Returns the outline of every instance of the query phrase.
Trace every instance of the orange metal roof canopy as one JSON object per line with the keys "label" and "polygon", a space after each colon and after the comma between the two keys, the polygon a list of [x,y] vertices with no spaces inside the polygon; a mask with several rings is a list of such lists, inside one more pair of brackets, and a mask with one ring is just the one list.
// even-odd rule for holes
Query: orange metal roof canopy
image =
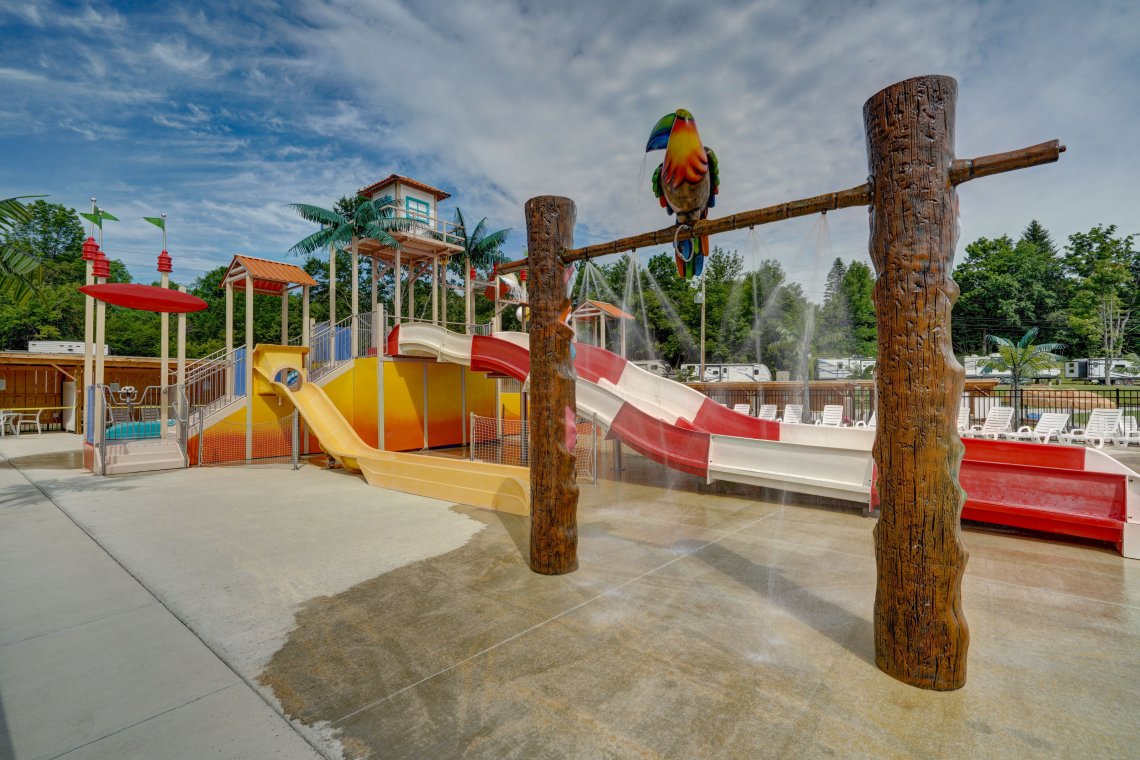
{"label": "orange metal roof canopy", "polygon": [[244,255],[236,253],[219,287],[224,289],[226,282],[232,282],[235,290],[244,290],[246,272],[253,278],[253,289],[255,293],[280,296],[292,286],[316,286],[316,280],[298,266]]}

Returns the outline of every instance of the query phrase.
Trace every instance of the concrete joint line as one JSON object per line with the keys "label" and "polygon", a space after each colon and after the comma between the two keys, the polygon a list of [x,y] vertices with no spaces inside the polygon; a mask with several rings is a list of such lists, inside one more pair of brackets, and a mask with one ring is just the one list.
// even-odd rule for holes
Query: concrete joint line
{"label": "concrete joint line", "polygon": [[206,642],[195,628],[166,603],[164,599],[148,586],[105,547],[79,522],[36,483],[29,478],[21,469],[11,464],[10,460],[4,459],[3,463],[19,474],[51,504],[82,532],[117,565],[143,588],[177,620],[241,682],[255,694],[294,732],[309,746],[320,755],[331,760],[335,759],[317,745],[289,719],[281,711],[278,707],[259,690],[257,686],[235,669],[216,649]]}

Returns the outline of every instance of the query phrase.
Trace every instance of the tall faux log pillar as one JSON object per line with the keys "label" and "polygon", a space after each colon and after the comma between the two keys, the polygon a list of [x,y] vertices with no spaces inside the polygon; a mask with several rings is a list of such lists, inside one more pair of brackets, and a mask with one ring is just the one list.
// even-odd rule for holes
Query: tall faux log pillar
{"label": "tall faux log pillar", "polygon": [[573,443],[569,430],[575,428],[575,372],[571,357],[572,330],[564,321],[570,308],[561,258],[563,251],[573,247],[573,231],[576,215],[575,205],[570,199],[554,196],[539,196],[526,202],[527,235],[530,289],[530,432],[531,513],[530,568],[537,573],[551,575],[568,573],[577,569],[577,527],[576,514],[579,491],[576,482]]}
{"label": "tall faux log pillar", "polygon": [[942,76],[924,76],[895,84],[869,99],[863,109],[873,195],[870,212],[870,254],[878,274],[873,293],[878,322],[877,391],[878,425],[873,449],[881,514],[875,530],[877,585],[874,615],[876,662],[880,669],[901,681],[922,688],[947,691],[965,684],[969,635],[961,604],[961,583],[968,554],[960,536],[960,517],[964,496],[957,480],[964,447],[956,430],[956,414],[965,376],[951,349],[951,310],[959,291],[951,276],[956,238],[956,195],[949,173],[953,159],[956,80]]}

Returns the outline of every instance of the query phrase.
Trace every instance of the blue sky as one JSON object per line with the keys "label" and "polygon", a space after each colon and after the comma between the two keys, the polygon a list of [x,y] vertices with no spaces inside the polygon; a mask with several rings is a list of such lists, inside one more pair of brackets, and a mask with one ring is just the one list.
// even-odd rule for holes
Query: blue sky
{"label": "blue sky", "polygon": [[[720,215],[849,187],[867,176],[860,108],[881,87],[916,74],[945,73],[959,79],[957,154],[964,158],[1059,138],[1070,147],[1059,164],[969,183],[961,191],[962,241],[1019,231],[1035,216],[1060,240],[1103,221],[1137,233],[1137,161],[1131,152],[1140,128],[1140,3],[752,2],[453,2],[407,3],[358,0],[287,2],[89,3],[14,0],[0,5],[0,129],[5,147],[0,197],[47,192],[51,200],[85,210],[92,195],[124,221],[107,225],[107,249],[144,281],[152,279],[160,238],[140,217],[167,212],[177,278],[190,279],[242,252],[276,259],[311,229],[284,207],[292,201],[325,205],[395,171],[446,189],[465,213],[516,230],[507,251],[516,256],[525,241],[522,205],[531,195],[568,195],[578,203],[577,243],[585,244],[668,225],[647,186],[659,154],[644,162],[643,145],[656,119],[680,106],[694,111],[703,140],[717,151],[722,167]],[[806,218],[717,239],[747,256],[775,257],[818,299],[824,278],[808,240],[816,222]],[[831,255],[866,260],[866,212],[856,209],[830,214]]]}

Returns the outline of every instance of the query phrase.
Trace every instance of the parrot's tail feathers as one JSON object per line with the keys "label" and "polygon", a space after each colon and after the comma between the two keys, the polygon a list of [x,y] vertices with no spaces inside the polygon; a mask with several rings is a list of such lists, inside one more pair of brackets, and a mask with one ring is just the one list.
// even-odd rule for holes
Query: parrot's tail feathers
{"label": "parrot's tail feathers", "polygon": [[678,272],[678,276],[683,279],[685,278],[685,263],[679,254],[675,254],[675,260],[677,267]]}

